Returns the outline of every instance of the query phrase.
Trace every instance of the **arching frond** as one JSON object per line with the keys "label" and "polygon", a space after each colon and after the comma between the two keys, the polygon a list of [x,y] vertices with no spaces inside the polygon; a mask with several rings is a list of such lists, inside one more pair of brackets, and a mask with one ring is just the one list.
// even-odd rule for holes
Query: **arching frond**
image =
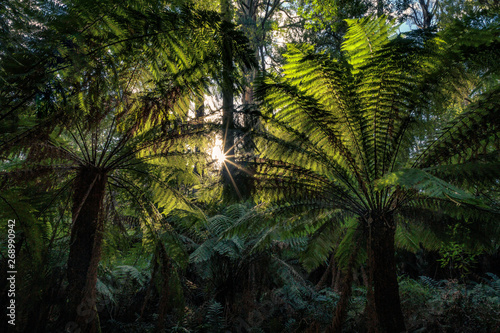
{"label": "arching frond", "polygon": [[437,139],[429,142],[427,149],[423,151],[415,163],[414,167],[426,167],[451,164],[464,163],[471,161],[480,156],[499,151],[500,147],[500,142],[499,123],[497,115],[500,101],[500,87],[496,87],[473,103],[469,106],[467,111],[461,114],[442,130]]}

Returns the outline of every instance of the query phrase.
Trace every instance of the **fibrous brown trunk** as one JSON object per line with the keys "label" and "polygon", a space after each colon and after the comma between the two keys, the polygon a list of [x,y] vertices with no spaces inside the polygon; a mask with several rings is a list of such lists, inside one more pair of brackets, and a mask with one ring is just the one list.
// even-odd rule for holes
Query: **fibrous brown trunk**
{"label": "fibrous brown trunk", "polygon": [[165,320],[167,313],[169,309],[170,293],[169,288],[170,280],[171,262],[169,258],[163,245],[160,243],[158,250],[157,259],[159,267],[160,276],[161,282],[161,292],[158,307],[158,323],[157,327],[156,332],[160,333],[165,331]]}
{"label": "fibrous brown trunk", "polygon": [[334,333],[341,332],[344,323],[347,315],[348,304],[352,294],[352,284],[353,280],[352,267],[350,267],[345,273],[344,278],[342,282],[342,286],[340,299],[336,306],[336,307],[332,324],[324,333]]}
{"label": "fibrous brown trunk", "polygon": [[334,278],[335,279],[332,279],[331,287],[335,293],[340,291],[340,284],[342,277],[342,271],[339,269],[338,269]]}
{"label": "fibrous brown trunk", "polygon": [[100,331],[96,307],[96,295],[97,269],[100,260],[103,228],[103,221],[101,214],[105,193],[106,175],[97,168],[82,167],[79,171],[75,183],[75,192],[73,200],[73,224],[71,234],[67,273],[68,281],[67,295],[69,300],[66,309],[66,317],[68,321],[66,329],[92,333]]}
{"label": "fibrous brown trunk", "polygon": [[352,294],[353,272],[354,267],[356,263],[358,249],[356,246],[353,251],[350,255],[349,261],[343,273],[342,285],[341,292],[341,296],[336,306],[333,320],[331,325],[326,329],[325,333],[334,333],[341,332],[343,324],[344,324],[350,299]]}
{"label": "fibrous brown trunk", "polygon": [[397,278],[394,243],[395,231],[395,222],[392,215],[387,215],[370,218],[368,225],[368,239],[367,248],[369,264],[369,277],[371,289],[368,292],[367,312],[369,317],[369,332],[378,333],[389,333],[405,331],[404,319],[401,308]]}

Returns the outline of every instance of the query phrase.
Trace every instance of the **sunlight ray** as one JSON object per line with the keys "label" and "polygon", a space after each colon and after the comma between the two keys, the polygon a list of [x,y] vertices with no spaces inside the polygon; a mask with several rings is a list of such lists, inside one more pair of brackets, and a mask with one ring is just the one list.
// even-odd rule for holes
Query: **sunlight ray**
{"label": "sunlight ray", "polygon": [[237,164],[229,160],[225,160],[224,162],[227,162],[236,167],[240,170],[246,173],[251,176],[254,175],[251,172]]}
{"label": "sunlight ray", "polygon": [[238,188],[238,187],[235,182],[226,164],[224,162],[224,167],[225,167],[232,183],[240,200],[242,200],[242,196]]}

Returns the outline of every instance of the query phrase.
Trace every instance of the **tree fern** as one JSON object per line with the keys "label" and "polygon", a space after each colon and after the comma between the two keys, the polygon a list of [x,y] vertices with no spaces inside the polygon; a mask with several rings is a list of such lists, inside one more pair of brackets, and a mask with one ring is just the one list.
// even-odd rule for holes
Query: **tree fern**
{"label": "tree fern", "polygon": [[[27,140],[24,132],[3,146],[4,156],[28,156],[18,166],[9,165],[9,170],[3,174],[10,179],[33,166],[37,168],[46,167],[48,176],[44,180],[56,188],[54,200],[61,200],[63,194],[69,192],[73,200],[73,225],[79,225],[78,220],[88,215],[89,209],[97,210],[96,220],[98,232],[91,235],[100,235],[102,231],[104,192],[117,191],[134,201],[134,205],[144,216],[144,241],[150,240],[155,244],[160,241],[159,235],[163,230],[170,231],[161,214],[166,214],[174,208],[189,208],[190,204],[179,190],[179,183],[196,182],[196,176],[187,176],[198,154],[192,153],[186,148],[186,138],[198,135],[201,139],[209,130],[181,122],[186,118],[184,113],[175,112],[176,100],[164,110],[170,116],[161,119],[162,127],[152,122],[153,126],[137,126],[135,112],[144,106],[141,96],[120,96],[119,90],[110,89],[117,83],[99,71],[102,76],[91,79],[85,76],[81,93],[75,96],[74,113],[65,116],[75,122],[57,126],[57,122],[43,121],[34,129],[44,134]],[[184,259],[180,246],[173,246],[174,241],[170,241],[169,254],[181,263]],[[90,281],[88,291],[80,289],[74,291],[75,283],[70,279],[70,296],[77,299],[82,292],[93,293]],[[87,198],[96,197],[95,189],[99,189],[99,204],[89,206]],[[69,272],[73,269],[74,257],[89,251],[77,253],[70,249]],[[73,226],[72,239],[85,240],[86,236],[75,236],[79,229]],[[71,317],[75,314],[69,305],[67,312]],[[62,114],[63,109],[56,112],[57,117]],[[94,255],[92,260],[98,260],[99,255]],[[99,252],[101,247],[97,244],[95,248]],[[53,114],[49,119],[56,119]],[[123,121],[118,125],[118,118]],[[70,241],[71,246],[77,243]],[[111,94],[105,95],[105,90]]]}
{"label": "tree fern", "polygon": [[[497,88],[493,88],[469,105],[466,111],[443,127],[443,133],[436,137],[427,131],[428,145],[423,149],[414,148],[422,142],[415,130],[419,124],[430,125],[426,111],[434,105],[432,97],[439,88],[433,75],[447,66],[447,62],[441,60],[450,50],[439,36],[395,36],[394,28],[383,18],[348,21],[350,27],[343,44],[344,58],[333,59],[307,45],[289,46],[283,74],[261,77],[256,90],[262,104],[267,133],[260,133],[261,158],[256,161],[259,182],[257,194],[261,200],[270,200],[285,211],[319,222],[315,228],[301,229],[312,234],[311,249],[318,245],[323,250],[310,252],[314,263],[316,255],[326,257],[337,241],[337,257],[351,262],[348,253],[366,243],[371,278],[368,305],[377,312],[371,312],[372,329],[377,332],[402,330],[404,325],[399,303],[394,258],[394,238],[397,230],[401,246],[413,249],[412,238],[424,239],[428,227],[435,232],[428,243],[434,248],[449,224],[458,221],[473,229],[497,232],[494,222],[498,214],[467,189],[459,187],[462,170],[468,174],[467,184],[475,184],[476,175],[484,183],[499,178],[494,170],[498,157],[498,129],[491,113],[496,110]],[[483,169],[472,174],[469,163],[480,163]],[[304,222],[295,216],[288,221],[299,227]],[[426,221],[418,217],[420,210],[425,216],[434,214],[434,218]],[[413,235],[411,224],[413,220],[419,221]],[[348,228],[349,217],[358,223]]]}

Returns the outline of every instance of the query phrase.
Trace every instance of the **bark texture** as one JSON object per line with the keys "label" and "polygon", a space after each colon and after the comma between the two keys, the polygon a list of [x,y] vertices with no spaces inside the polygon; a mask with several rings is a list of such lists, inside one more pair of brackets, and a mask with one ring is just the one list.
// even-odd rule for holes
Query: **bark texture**
{"label": "bark texture", "polygon": [[394,238],[396,225],[392,215],[385,215],[381,215],[369,219],[368,224],[368,239],[367,248],[369,264],[369,277],[371,288],[368,293],[368,302],[367,307],[369,319],[369,332],[378,333],[389,333],[405,331],[404,319],[401,308],[395,258]]}
{"label": "bark texture", "polygon": [[67,293],[69,301],[66,308],[67,328],[92,333],[100,331],[99,323],[96,306],[96,292],[97,270],[101,255],[101,251],[103,227],[103,221],[101,214],[105,194],[106,174],[97,168],[87,167],[82,167],[75,181],[75,194],[73,200],[73,224],[71,234],[67,273],[68,281]]}

